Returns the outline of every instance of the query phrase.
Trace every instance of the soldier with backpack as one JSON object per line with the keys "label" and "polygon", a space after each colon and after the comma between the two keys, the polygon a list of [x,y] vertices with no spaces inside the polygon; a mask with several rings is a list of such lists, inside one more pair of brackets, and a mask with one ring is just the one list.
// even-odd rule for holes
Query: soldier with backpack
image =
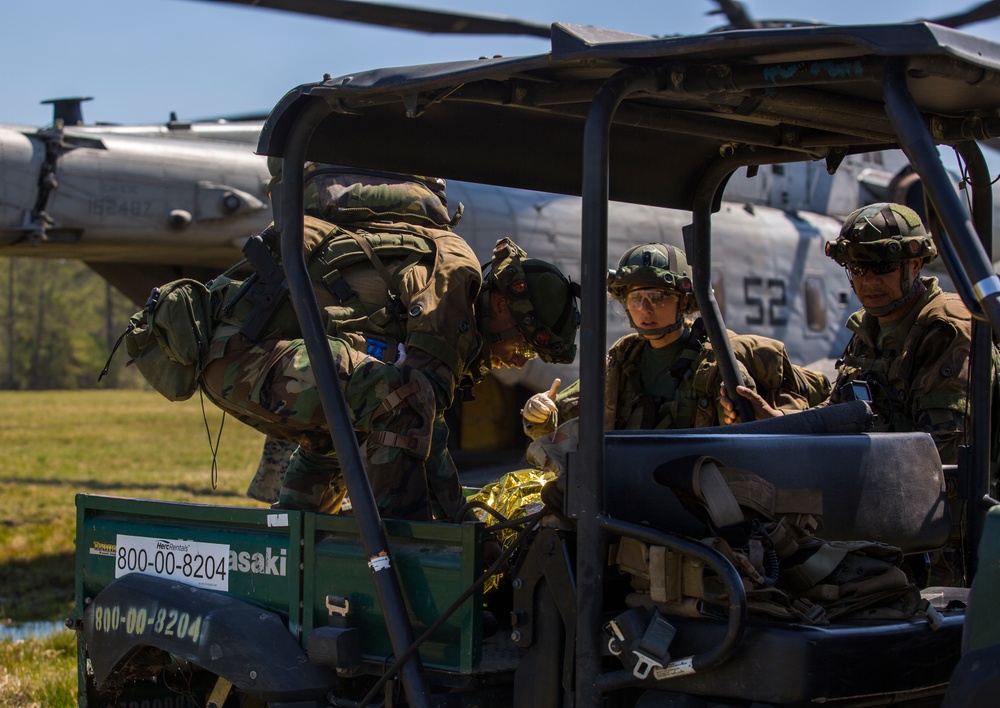
{"label": "soldier with backpack", "polygon": [[[684,251],[671,245],[650,243],[634,247],[622,254],[617,269],[608,275],[608,294],[621,303],[635,332],[620,339],[609,351],[606,385],[606,427],[610,429],[667,429],[704,427],[720,424],[724,412],[717,400],[721,376],[705,331],[699,320],[692,323],[684,318],[696,309],[692,287],[691,272]],[[829,392],[829,383],[823,374],[792,365],[782,343],[767,337],[729,334],[744,380],[775,407],[802,410],[823,400]],[[577,417],[578,382],[557,395],[558,385],[529,399],[522,411],[524,430],[533,440],[552,432],[558,422]]]}
{"label": "soldier with backpack", "polygon": [[[521,366],[536,355],[549,362],[572,362],[576,353],[575,336],[579,325],[578,288],[550,263],[531,258],[508,238],[498,241],[489,263],[482,268],[468,244],[451,229],[461,216],[461,204],[453,217],[448,212],[444,180],[313,164],[307,166],[305,234],[307,267],[319,299],[330,346],[363,453],[376,502],[384,517],[418,520],[452,519],[463,501],[457,473],[447,449],[448,431],[443,418],[459,387],[469,387],[493,367]],[[217,278],[210,289],[223,292],[204,366],[202,387],[217,406],[273,438],[295,441],[298,445],[287,468],[277,504],[282,508],[337,512],[346,492],[305,348],[291,305],[284,299],[276,262],[278,235],[265,233],[247,245],[256,274],[241,282]]]}

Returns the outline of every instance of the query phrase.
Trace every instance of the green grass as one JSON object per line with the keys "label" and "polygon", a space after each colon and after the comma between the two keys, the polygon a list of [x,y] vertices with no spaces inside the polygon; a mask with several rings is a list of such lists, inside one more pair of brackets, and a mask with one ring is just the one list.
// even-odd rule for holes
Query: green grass
{"label": "green grass", "polygon": [[[75,494],[82,493],[231,505],[261,506],[243,495],[258,462],[263,436],[231,418],[226,419],[219,457],[218,489],[211,488],[212,457],[198,396],[181,403],[171,403],[154,392],[117,390],[72,392],[0,392],[0,446],[3,471],[0,484],[0,620],[58,620],[67,616],[73,601],[73,562],[75,523]],[[206,401],[206,412],[214,437],[222,414]]]}
{"label": "green grass", "polygon": [[18,641],[0,641],[0,708],[66,708],[76,705],[76,663],[77,657],[75,635],[69,632],[61,632],[49,638]]}
{"label": "green grass", "polygon": [[[74,601],[74,574],[75,496],[80,493],[243,506],[263,506],[243,495],[259,460],[263,436],[227,416],[218,457],[218,487],[213,490],[211,478],[212,457],[199,397],[175,404],[151,391],[0,392],[0,621],[61,621],[70,615]],[[75,706],[76,682],[74,635],[63,632],[45,640],[0,641],[0,706]],[[222,413],[206,400],[205,409],[214,440]]]}

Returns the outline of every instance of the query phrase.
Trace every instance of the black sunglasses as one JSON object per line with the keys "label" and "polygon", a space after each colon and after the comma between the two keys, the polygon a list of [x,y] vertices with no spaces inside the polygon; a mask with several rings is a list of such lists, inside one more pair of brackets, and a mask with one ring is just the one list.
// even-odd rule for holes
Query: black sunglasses
{"label": "black sunglasses", "polygon": [[863,276],[869,271],[876,275],[883,275],[899,269],[901,265],[901,261],[849,261],[844,265],[850,273],[857,276]]}

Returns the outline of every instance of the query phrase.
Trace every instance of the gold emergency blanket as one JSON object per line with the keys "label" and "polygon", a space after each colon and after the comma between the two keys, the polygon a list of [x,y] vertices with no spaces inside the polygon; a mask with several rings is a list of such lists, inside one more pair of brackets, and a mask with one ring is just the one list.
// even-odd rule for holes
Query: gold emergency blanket
{"label": "gold emergency blanket", "polygon": [[[486,485],[477,493],[469,497],[466,501],[477,501],[489,506],[507,519],[517,519],[541,510],[541,488],[547,482],[554,479],[556,475],[552,472],[535,469],[525,469],[507,473],[493,483]],[[507,528],[499,531],[497,535],[503,549],[507,549],[517,536],[519,528]],[[497,518],[480,509],[475,509],[476,516],[487,525],[487,529],[498,522]],[[498,588],[502,574],[498,573],[488,579],[484,587],[485,594]]]}

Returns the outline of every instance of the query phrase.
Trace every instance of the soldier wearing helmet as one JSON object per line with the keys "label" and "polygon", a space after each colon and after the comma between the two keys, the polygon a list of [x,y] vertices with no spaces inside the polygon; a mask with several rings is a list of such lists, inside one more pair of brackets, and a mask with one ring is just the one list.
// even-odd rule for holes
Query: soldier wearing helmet
{"label": "soldier wearing helmet", "polygon": [[[571,362],[576,354],[575,336],[578,326],[577,289],[553,264],[531,259],[509,239],[501,239],[484,269],[466,242],[452,230],[461,211],[449,215],[444,180],[316,164],[307,166],[305,224],[306,262],[317,295],[344,394],[358,434],[376,501],[384,517],[418,520],[453,519],[463,500],[456,470],[447,449],[448,431],[443,415],[453,402],[456,388],[479,380],[491,367],[520,366],[536,355],[548,361]],[[225,293],[205,367],[204,390],[217,405],[273,438],[298,444],[285,473],[277,503],[285,508],[337,512],[346,492],[308,357],[291,305],[268,290],[257,246],[256,275],[242,282],[218,277],[212,287]],[[271,244],[265,261],[280,250]]]}
{"label": "soldier wearing helmet", "polygon": [[[942,292],[935,277],[920,277],[922,266],[935,258],[938,250],[915,211],[899,204],[877,203],[858,209],[848,216],[836,241],[826,243],[826,254],[845,268],[850,282],[863,307],[849,318],[846,326],[854,333],[838,363],[839,375],[828,403],[837,403],[853,398],[853,382],[865,382],[870,392],[871,403],[877,418],[874,430],[883,432],[924,430],[934,436],[943,464],[956,464],[958,451],[966,426],[967,394],[971,340],[971,315],[956,294]],[[772,415],[753,395],[742,392],[755,406],[759,418]]]}
{"label": "soldier wearing helmet", "polygon": [[[673,246],[653,243],[633,247],[623,254],[616,269],[608,274],[608,291],[623,307],[634,331],[614,344],[608,355],[606,426],[611,429],[690,428],[720,424],[717,397],[721,376],[700,320],[692,323],[688,317],[695,309],[690,267],[683,251]],[[777,406],[798,410],[824,399],[830,385],[820,373],[795,370],[780,342],[763,337],[730,335],[744,380]],[[578,382],[558,394],[558,379],[549,392],[534,395],[522,410],[525,433],[535,439],[551,432],[558,422],[576,417]]]}
{"label": "soldier wearing helmet", "polygon": [[[849,215],[837,240],[826,244],[826,255],[846,268],[852,288],[864,305],[867,313],[884,321],[893,321],[909,311],[909,307],[924,289],[919,278],[920,268],[936,258],[938,251],[916,212],[907,207],[895,204],[882,203],[861,208]],[[869,273],[875,278],[865,279]]]}
{"label": "soldier wearing helmet", "polygon": [[[858,209],[848,216],[837,239],[826,246],[827,255],[845,268],[852,287],[863,307],[848,318],[847,327],[854,333],[837,365],[839,374],[827,405],[853,399],[856,382],[866,387],[876,418],[874,432],[926,431],[933,437],[943,464],[956,464],[967,425],[971,315],[957,294],[942,292],[935,277],[920,277],[922,266],[935,258],[938,250],[915,211],[899,204],[878,203]],[[955,553],[960,546],[963,511],[957,507],[953,514],[956,525],[950,546],[936,553],[929,573],[933,585],[950,585],[961,579]],[[775,414],[752,392],[741,390],[740,394],[751,401],[759,418]]]}

